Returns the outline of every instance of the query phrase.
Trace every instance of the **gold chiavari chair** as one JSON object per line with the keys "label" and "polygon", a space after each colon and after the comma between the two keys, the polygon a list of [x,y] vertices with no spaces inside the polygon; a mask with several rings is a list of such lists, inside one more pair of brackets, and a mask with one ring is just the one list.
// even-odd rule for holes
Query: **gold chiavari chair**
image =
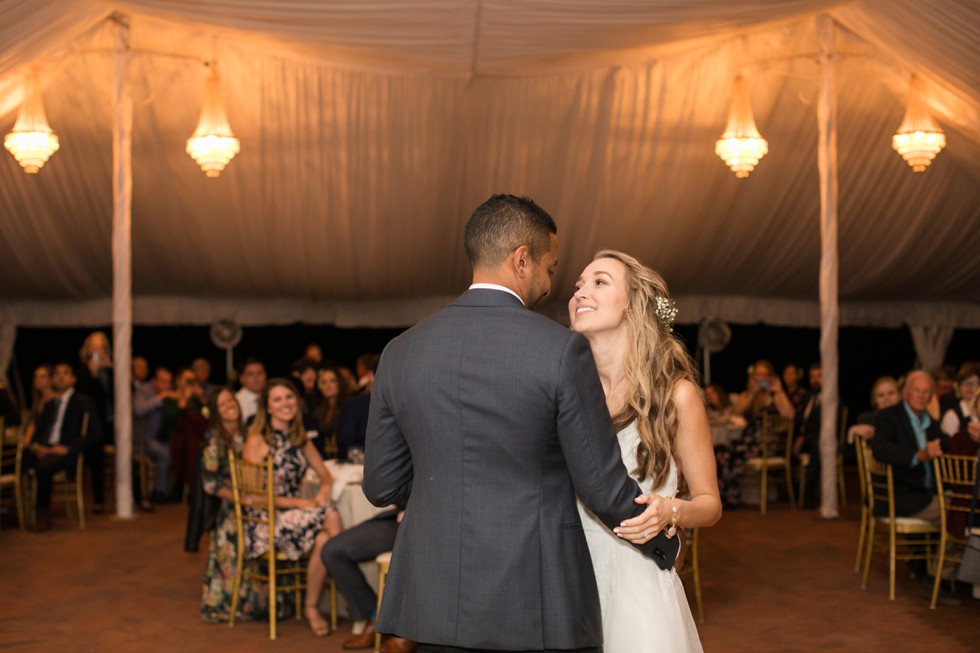
{"label": "gold chiavari chair", "polygon": [[[87,435],[89,422],[89,413],[85,412],[82,418],[81,435],[82,443],[76,460],[74,477],[70,478],[66,471],[61,471],[54,475],[51,496],[51,504],[64,503],[69,518],[75,518],[80,529],[86,529],[85,516],[83,483],[84,473],[84,453],[85,449],[84,442]],[[36,478],[33,478],[32,487],[32,494],[36,492]]]}
{"label": "gold chiavari chair", "polygon": [[[838,441],[836,464],[840,507],[846,507],[846,487],[844,477],[844,460],[843,449],[846,444],[846,426],[848,415],[848,410],[846,406],[841,409],[837,435]],[[806,452],[801,452],[798,457],[798,481],[799,487],[797,496],[802,505],[805,495],[807,471],[811,463],[811,455]]]}
{"label": "gold chiavari chair", "polygon": [[763,417],[763,425],[760,442],[760,455],[746,460],[744,466],[760,474],[760,512],[764,515],[767,511],[769,488],[770,483],[779,483],[785,485],[791,508],[795,507],[795,503],[792,476],[791,458],[793,439],[793,420],[766,413]]}
{"label": "gold chiavari chair", "polygon": [[[306,588],[306,574],[309,561],[308,556],[294,562],[275,549],[275,521],[273,460],[271,454],[262,465],[240,459],[233,451],[228,451],[236,520],[238,534],[235,576],[230,614],[229,625],[234,626],[242,578],[248,578],[267,583],[269,590],[269,627],[270,639],[276,639],[276,599],[278,592],[292,592],[295,599],[296,619],[302,619],[303,593]],[[268,551],[260,557],[246,561],[245,556],[244,526],[246,522],[266,524],[270,538]],[[331,628],[336,629],[337,600],[335,582],[329,580],[330,596]],[[265,501],[262,510],[245,510],[244,496],[264,497]]]}
{"label": "gold chiavari chair", "polygon": [[930,607],[935,609],[939,592],[943,568],[948,563],[958,564],[961,560],[962,549],[966,544],[966,533],[953,533],[946,527],[951,514],[963,513],[966,525],[966,516],[970,509],[970,503],[977,473],[977,456],[945,455],[933,460],[937,491],[941,508],[941,527],[935,578]]}
{"label": "gold chiavari chair", "polygon": [[[862,589],[866,589],[869,572],[872,550],[887,551],[889,555],[889,598],[894,601],[896,564],[897,560],[929,560],[932,546],[940,532],[939,528],[924,520],[911,517],[899,517],[895,516],[894,485],[892,466],[875,459],[868,444],[860,438],[857,443],[862,449],[863,463],[867,489],[870,496],[869,505],[872,511],[865,543],[865,560],[862,581]],[[875,545],[876,524],[888,528],[888,544]],[[874,505],[887,506],[887,515],[882,517],[873,517]]]}
{"label": "gold chiavari chair", "polygon": [[24,421],[21,427],[4,427],[4,420],[0,416],[0,471],[0,505],[6,506],[15,505],[19,529],[25,531],[25,521],[23,497],[23,479],[21,471],[21,460],[23,443]]}
{"label": "gold chiavari chair", "polygon": [[[376,557],[376,562],[378,566],[378,582],[377,605],[376,614],[379,614],[381,606],[386,578],[389,570],[392,552],[383,552]],[[382,638],[381,632],[376,632],[374,640],[374,653],[380,653]]]}
{"label": "gold chiavari chair", "polygon": [[[695,527],[691,529],[681,529],[685,538],[684,542],[687,550],[685,563],[677,574],[683,579],[690,577],[694,588],[696,615],[699,624],[704,622],[703,600],[700,579],[699,554],[699,528]],[[677,495],[686,498],[689,493],[685,479],[682,475],[679,479]]]}
{"label": "gold chiavari chair", "polygon": [[868,490],[864,459],[867,449],[861,445],[862,438],[856,437],[854,442],[858,471],[861,517],[859,535],[854,571],[857,574],[861,568],[861,562],[864,552],[865,540],[868,535],[869,523],[873,518],[873,498]]}

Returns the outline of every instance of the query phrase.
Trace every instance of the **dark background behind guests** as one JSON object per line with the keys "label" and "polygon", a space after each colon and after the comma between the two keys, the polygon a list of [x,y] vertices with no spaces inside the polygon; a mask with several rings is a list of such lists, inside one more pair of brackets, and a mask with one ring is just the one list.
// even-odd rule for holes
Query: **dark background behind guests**
{"label": "dark background behind guests", "polygon": [[[334,326],[298,325],[287,326],[245,327],[242,342],[233,352],[236,367],[246,358],[255,357],[264,362],[270,376],[285,375],[308,343],[315,342],[322,347],[324,358],[353,369],[357,356],[365,352],[380,352],[388,341],[403,329],[341,329]],[[891,329],[846,327],[840,330],[840,377],[841,393],[853,416],[868,408],[870,388],[875,378],[887,374],[898,377],[915,365],[915,351],[908,329],[904,327]],[[732,340],[724,351],[711,355],[712,381],[721,383],[728,393],[740,391],[745,388],[747,367],[760,357],[768,359],[779,369],[791,361],[805,367],[819,358],[819,329],[731,324]],[[147,357],[152,370],[161,364],[173,368],[188,364],[199,355],[212,363],[211,382],[224,383],[225,353],[211,343],[207,327],[135,326],[133,338],[134,353]],[[111,336],[111,329],[107,326],[60,329],[18,328],[14,354],[17,369],[10,372],[20,374],[25,391],[29,391],[32,372],[37,365],[61,359],[76,360],[81,342],[98,327]],[[956,365],[966,360],[980,360],[980,329],[955,331],[945,360]],[[695,355],[697,325],[677,325],[676,330]]]}

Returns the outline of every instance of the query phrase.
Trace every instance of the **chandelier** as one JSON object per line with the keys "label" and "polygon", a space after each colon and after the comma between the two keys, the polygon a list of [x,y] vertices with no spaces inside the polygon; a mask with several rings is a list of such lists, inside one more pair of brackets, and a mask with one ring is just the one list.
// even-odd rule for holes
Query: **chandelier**
{"label": "chandelier", "polygon": [[925,171],[935,157],[946,145],[945,134],[930,113],[927,105],[922,96],[922,82],[914,73],[911,77],[906,112],[903,120],[892,140],[892,146],[906,161],[916,173]]}
{"label": "chandelier", "polygon": [[746,178],[768,151],[768,143],[760,134],[756,127],[748,94],[747,84],[740,74],[734,81],[733,94],[726,129],[720,139],[716,141],[715,152],[735,173],[737,178]]}
{"label": "chandelier", "polygon": [[47,122],[35,71],[26,80],[24,99],[17,119],[12,131],[5,135],[4,146],[15,158],[28,174],[36,174],[52,154],[59,149],[59,139]]}
{"label": "chandelier", "polygon": [[208,177],[217,177],[225,167],[240,150],[240,140],[236,138],[229,125],[221,99],[219,77],[215,66],[211,65],[205,89],[204,101],[199,122],[193,135],[187,140],[186,151],[203,170]]}

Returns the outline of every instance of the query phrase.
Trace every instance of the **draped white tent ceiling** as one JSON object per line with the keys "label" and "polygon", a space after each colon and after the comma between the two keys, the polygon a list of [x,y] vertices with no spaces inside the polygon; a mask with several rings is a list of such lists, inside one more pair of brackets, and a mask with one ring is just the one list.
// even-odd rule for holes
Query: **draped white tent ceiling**
{"label": "draped white tent ceiling", "polygon": [[[561,259],[554,300],[543,310],[559,316],[579,270],[595,250],[608,246],[629,251],[663,273],[679,301],[681,322],[711,314],[731,321],[818,325],[819,218],[816,101],[819,83],[817,15],[829,14],[835,22],[840,164],[840,289],[842,324],[980,326],[980,5],[972,0],[892,1],[540,0],[236,0],[0,0],[0,132],[10,131],[21,101],[24,76],[36,66],[49,121],[62,145],[38,175],[25,175],[7,152],[0,152],[0,321],[17,325],[92,325],[109,323],[111,290],[113,11],[129,18],[132,52],[129,81],[134,101],[133,164],[133,293],[136,324],[203,323],[226,318],[248,323],[330,322],[345,326],[403,326],[414,322],[459,294],[470,277],[460,241],[470,211],[494,191],[531,195],[557,219]],[[208,179],[183,150],[200,114],[207,60],[218,62],[227,115],[243,149],[218,179]],[[771,151],[747,180],[737,179],[712,152],[725,124],[733,79],[739,72],[747,78],[758,126]],[[902,120],[911,72],[924,79],[929,104],[950,143],[925,173],[914,173],[891,148],[891,136]]]}

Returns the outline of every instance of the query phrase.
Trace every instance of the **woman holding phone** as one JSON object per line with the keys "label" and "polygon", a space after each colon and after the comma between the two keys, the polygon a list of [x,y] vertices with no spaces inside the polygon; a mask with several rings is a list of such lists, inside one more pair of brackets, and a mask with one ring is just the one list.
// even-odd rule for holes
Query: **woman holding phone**
{"label": "woman holding phone", "polygon": [[783,389],[771,363],[765,360],[759,360],[750,367],[746,390],[739,394],[734,403],[734,412],[745,417],[747,425],[741,436],[726,445],[719,445],[715,447],[716,458],[718,466],[718,480],[721,497],[725,507],[735,507],[740,503],[741,493],[740,480],[745,460],[759,455],[763,417],[767,414],[777,414],[784,418],[792,420],[795,415],[793,404]]}

